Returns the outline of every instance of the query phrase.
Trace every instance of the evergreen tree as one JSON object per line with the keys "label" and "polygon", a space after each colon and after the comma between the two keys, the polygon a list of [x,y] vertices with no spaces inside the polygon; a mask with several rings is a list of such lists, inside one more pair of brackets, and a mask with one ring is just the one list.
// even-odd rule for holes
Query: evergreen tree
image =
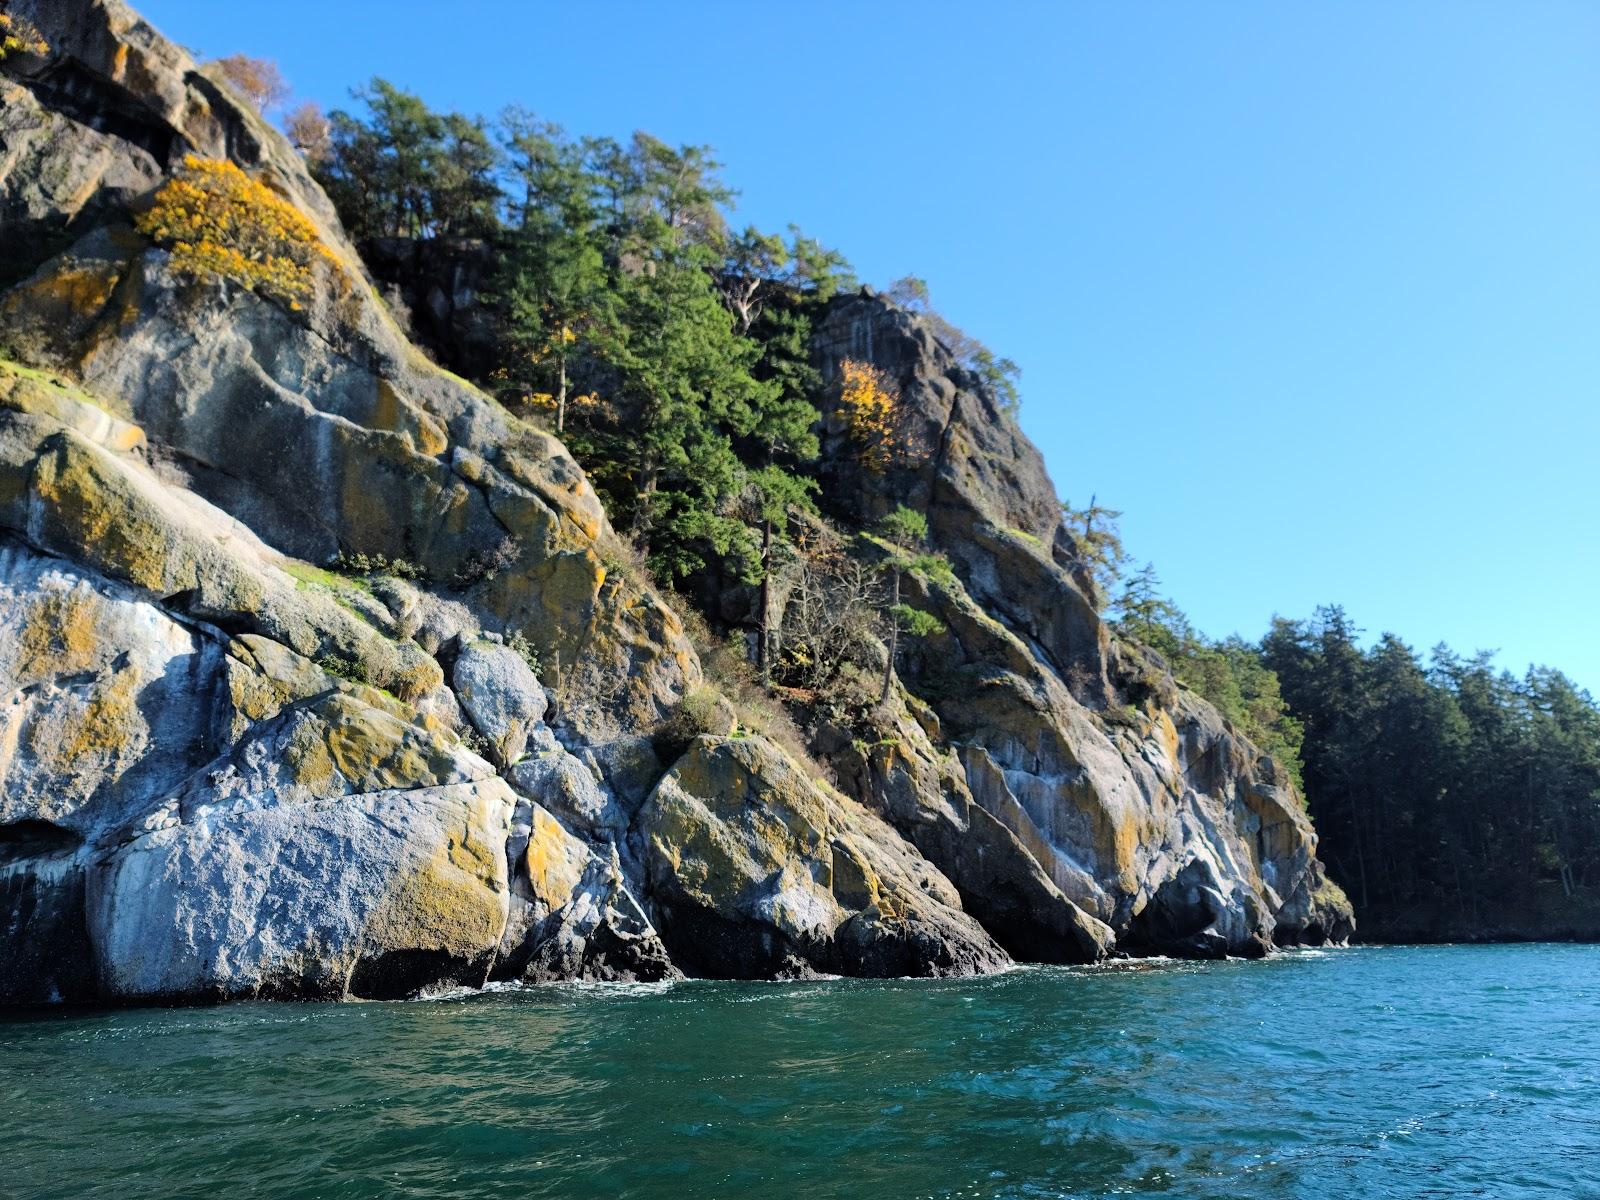
{"label": "evergreen tree", "polygon": [[350,234],[357,239],[376,237],[486,236],[494,231],[500,193],[495,177],[500,157],[482,121],[457,114],[436,114],[417,96],[376,77],[366,86],[351,93],[366,106],[365,120],[341,109],[329,114],[327,149],[313,172],[335,204]]}
{"label": "evergreen tree", "polygon": [[951,578],[950,564],[939,555],[927,553],[924,549],[928,534],[927,518],[916,510],[900,505],[878,522],[877,535],[888,552],[884,565],[892,581],[884,620],[888,630],[886,662],[879,703],[887,703],[892,693],[895,676],[900,632],[904,631],[912,636],[921,637],[941,632],[944,627],[933,615],[903,603],[901,597],[902,576],[906,572],[915,572],[939,582]]}
{"label": "evergreen tree", "polygon": [[596,351],[618,320],[613,292],[603,255],[594,179],[586,165],[582,149],[567,141],[559,128],[539,121],[522,109],[510,109],[502,116],[502,130],[517,191],[508,200],[512,225],[503,240],[499,262],[497,294],[502,332],[500,383],[531,406],[553,411],[557,433],[565,431],[575,360]]}
{"label": "evergreen tree", "polygon": [[1097,504],[1097,496],[1091,496],[1089,504],[1085,509],[1074,509],[1069,502],[1062,502],[1062,517],[1067,531],[1072,537],[1088,575],[1090,599],[1097,609],[1103,609],[1110,599],[1126,558],[1117,524],[1123,513]]}

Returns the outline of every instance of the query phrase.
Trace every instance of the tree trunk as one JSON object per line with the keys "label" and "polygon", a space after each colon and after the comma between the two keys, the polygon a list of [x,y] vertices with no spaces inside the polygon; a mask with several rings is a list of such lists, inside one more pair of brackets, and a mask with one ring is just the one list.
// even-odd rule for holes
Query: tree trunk
{"label": "tree trunk", "polygon": [[772,541],[772,522],[770,518],[763,521],[761,558],[762,570],[759,604],[759,639],[757,651],[757,661],[763,684],[770,685],[771,669],[771,637],[770,616],[771,590],[770,586]]}
{"label": "tree trunk", "polygon": [[652,523],[650,512],[656,485],[656,468],[652,458],[641,468],[640,477],[641,481],[638,491],[631,527],[632,540],[641,554],[649,555],[649,534]]}
{"label": "tree trunk", "polygon": [[898,634],[898,617],[894,610],[899,605],[900,583],[900,572],[896,568],[893,573],[891,606],[888,614],[889,632],[887,660],[880,703],[887,704],[890,698],[894,679]]}
{"label": "tree trunk", "polygon": [[1357,861],[1359,885],[1361,896],[1361,906],[1364,910],[1369,907],[1370,901],[1363,833],[1363,823],[1361,819],[1359,802],[1352,796],[1351,801],[1351,814]]}
{"label": "tree trunk", "polygon": [[558,435],[564,431],[564,421],[567,403],[567,392],[568,388],[566,354],[564,350],[558,357],[557,429]]}

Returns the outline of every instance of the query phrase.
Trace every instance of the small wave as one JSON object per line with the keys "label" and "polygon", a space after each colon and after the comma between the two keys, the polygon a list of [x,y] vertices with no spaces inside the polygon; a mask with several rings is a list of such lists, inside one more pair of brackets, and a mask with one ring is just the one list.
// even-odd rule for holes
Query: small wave
{"label": "small wave", "polygon": [[430,1003],[463,1001],[493,996],[522,995],[531,996],[572,993],[595,997],[621,997],[663,994],[684,980],[640,981],[564,980],[539,982],[513,981],[492,981],[480,987],[456,985],[426,989],[399,1003]]}

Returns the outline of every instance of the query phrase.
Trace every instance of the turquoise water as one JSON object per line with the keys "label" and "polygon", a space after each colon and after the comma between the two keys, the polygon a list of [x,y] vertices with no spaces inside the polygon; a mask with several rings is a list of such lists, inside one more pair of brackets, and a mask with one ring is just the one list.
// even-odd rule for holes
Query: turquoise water
{"label": "turquoise water", "polygon": [[427,1002],[131,1011],[0,1020],[0,1196],[643,1197],[1051,1197],[1147,1194],[1188,1197],[1600,1197],[1600,946],[1363,949],[1286,955],[1265,963],[1153,964],[1089,970],[1030,969],[979,981],[771,984],[688,983],[654,989],[561,986]]}

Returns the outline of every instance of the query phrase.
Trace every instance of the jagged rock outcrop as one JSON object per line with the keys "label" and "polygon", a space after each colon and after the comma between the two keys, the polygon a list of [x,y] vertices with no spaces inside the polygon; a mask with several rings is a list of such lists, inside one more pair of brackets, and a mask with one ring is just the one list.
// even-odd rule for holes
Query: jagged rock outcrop
{"label": "jagged rock outcrop", "polygon": [[935,744],[942,732],[936,715],[913,697],[906,698],[911,708],[893,707],[877,716],[882,723],[875,741],[867,745],[838,731],[825,731],[820,740],[850,793],[870,801],[956,886],[964,905],[1011,954],[1020,960],[1050,963],[1097,962],[1112,950],[1116,936],[1108,925],[1085,912],[1053,882],[1038,858],[1013,830],[975,800],[957,751]]}
{"label": "jagged rock outcrop", "polygon": [[[1195,697],[1171,690],[1136,652],[1111,640],[1075,579],[1075,560],[1037,451],[915,318],[866,295],[837,301],[817,338],[825,368],[848,352],[890,367],[926,425],[928,461],[886,480],[860,473],[832,435],[827,462],[840,515],[870,519],[898,495],[925,509],[960,578],[920,596],[948,629],[905,662],[905,681],[873,743],[818,729],[837,788],[770,742],[723,723],[736,736],[662,736],[702,673],[674,607],[631,567],[592,488],[563,445],[430,362],[406,337],[298,156],[246,103],[117,0],[9,0],[50,47],[0,60],[0,1004],[392,995],[498,979],[664,979],[688,973],[922,975],[992,971],[1010,960],[1088,961],[1119,947],[1209,954],[1348,935],[1348,908],[1321,875],[1311,826],[1270,764]],[[135,220],[189,156],[233,162],[312,222],[319,251],[308,293],[297,303],[181,268]],[[472,287],[457,281],[437,321],[469,328]]]}
{"label": "jagged rock outcrop", "polygon": [[[1122,949],[1202,955],[1261,953],[1269,945],[1346,939],[1353,928],[1348,901],[1322,876],[1312,825],[1277,766],[1138,650],[1114,640],[1087,596],[1087,580],[1040,455],[978,377],[961,366],[922,319],[866,292],[836,300],[813,338],[818,365],[832,378],[845,357],[872,362],[899,385],[909,416],[913,460],[881,475],[859,466],[840,420],[825,427],[826,500],[839,518],[865,525],[903,502],[927,513],[932,543],[956,566],[957,584],[926,587],[916,599],[939,616],[947,630],[911,652],[903,673],[910,689],[937,711],[943,743],[958,755],[973,804],[1011,832],[1062,895],[1113,930]],[[858,772],[859,794],[878,803],[955,880],[965,842],[924,845],[925,820],[887,779]]]}
{"label": "jagged rock outcrop", "polygon": [[[652,892],[659,906],[663,933],[682,958],[705,973],[739,978],[815,972],[873,976],[971,974],[1002,965],[1006,956],[977,922],[961,911],[957,890],[877,817],[805,776],[778,748],[757,738],[719,739],[702,736],[658,784],[641,815],[641,830],[648,843]],[[762,932],[757,940],[747,936],[752,925]]]}
{"label": "jagged rock outcrop", "polygon": [[[50,50],[0,62],[0,778],[0,1002],[393,995],[496,978],[668,979],[695,951],[663,942],[643,809],[666,785],[648,735],[701,675],[673,609],[627,567],[596,496],[564,447],[426,360],[397,327],[300,158],[243,102],[117,0],[13,0],[8,11],[36,26]],[[189,156],[233,161],[311,220],[321,247],[311,292],[294,305],[233,283],[190,275],[136,231],[134,217]],[[939,876],[891,831],[829,799],[828,828],[878,865],[871,895],[854,893],[825,965],[874,973],[982,970],[1005,961]],[[801,787],[776,754],[750,764],[745,789]],[[768,814],[755,835],[779,848],[810,834]],[[728,927],[729,944],[766,945],[770,927],[755,917]]]}

